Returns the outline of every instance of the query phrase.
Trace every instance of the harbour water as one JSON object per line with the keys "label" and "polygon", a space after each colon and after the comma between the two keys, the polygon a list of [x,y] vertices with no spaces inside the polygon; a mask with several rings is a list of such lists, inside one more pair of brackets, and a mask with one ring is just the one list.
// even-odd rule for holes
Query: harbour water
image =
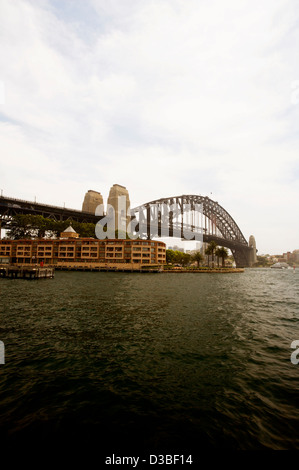
{"label": "harbour water", "polygon": [[252,450],[299,449],[299,411],[298,407],[299,365],[291,363],[291,343],[299,338],[299,270],[246,269],[242,274],[162,274],[70,272],[56,272],[54,279],[40,280],[0,279],[1,304],[0,339],[5,345],[5,364],[0,366],[0,438],[9,442],[63,440],[96,443],[100,453],[121,452],[190,452],[200,449]]}

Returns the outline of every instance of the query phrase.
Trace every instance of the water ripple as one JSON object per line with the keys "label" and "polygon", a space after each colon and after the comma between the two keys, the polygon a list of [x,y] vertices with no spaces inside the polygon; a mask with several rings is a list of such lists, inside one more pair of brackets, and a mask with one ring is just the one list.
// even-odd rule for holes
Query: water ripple
{"label": "water ripple", "polygon": [[113,437],[120,442],[133,441],[144,449],[165,446],[197,446],[201,441],[203,448],[250,449],[299,449],[299,414],[297,408],[299,368],[290,362],[290,343],[297,338],[299,315],[299,273],[252,269],[240,275],[162,275],[102,273],[56,273],[55,279],[46,281],[0,280],[1,304],[0,338],[6,345],[6,365],[0,369],[1,434],[13,437],[68,434],[100,438],[104,427],[106,446]]}

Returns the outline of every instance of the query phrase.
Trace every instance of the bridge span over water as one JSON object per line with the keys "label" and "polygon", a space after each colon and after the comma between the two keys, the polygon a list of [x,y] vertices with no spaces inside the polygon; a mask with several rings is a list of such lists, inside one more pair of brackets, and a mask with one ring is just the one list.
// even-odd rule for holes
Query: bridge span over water
{"label": "bridge span over water", "polygon": [[[178,237],[184,240],[198,240],[208,243],[213,240],[219,245],[230,249],[234,257],[237,267],[247,267],[252,265],[256,258],[256,250],[254,237],[250,237],[248,243],[238,225],[229,213],[217,202],[206,196],[194,195],[183,195],[158,199],[130,209],[131,221],[142,238],[171,237]],[[12,217],[18,214],[24,214],[41,215],[54,220],[84,222],[95,224],[105,216],[97,217],[95,213],[35,202],[6,197],[2,195],[0,199],[0,228],[8,228]]]}
{"label": "bridge span over water", "polygon": [[163,198],[146,203],[131,210],[133,215],[139,220],[146,221],[147,238],[151,238],[163,236],[170,237],[178,237],[184,240],[199,240],[205,243],[215,241],[217,245],[225,247],[230,249],[234,257],[237,267],[247,267],[252,265],[256,260],[256,250],[254,237],[251,236],[248,243],[238,225],[229,213],[217,202],[206,196],[194,195],[182,195],[171,197]]}

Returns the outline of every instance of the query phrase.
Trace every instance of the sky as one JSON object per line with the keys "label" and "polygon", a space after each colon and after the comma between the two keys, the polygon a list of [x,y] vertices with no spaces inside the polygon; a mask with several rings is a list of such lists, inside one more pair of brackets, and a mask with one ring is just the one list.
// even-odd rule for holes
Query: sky
{"label": "sky", "polygon": [[296,0],[107,0],[0,0],[0,188],[3,195],[81,210],[85,192],[91,189],[101,192],[106,202],[112,184],[120,184],[128,188],[132,208],[159,198],[189,194],[209,196],[226,209],[237,223],[247,240],[254,234],[259,254],[278,254],[299,248],[299,8]]}

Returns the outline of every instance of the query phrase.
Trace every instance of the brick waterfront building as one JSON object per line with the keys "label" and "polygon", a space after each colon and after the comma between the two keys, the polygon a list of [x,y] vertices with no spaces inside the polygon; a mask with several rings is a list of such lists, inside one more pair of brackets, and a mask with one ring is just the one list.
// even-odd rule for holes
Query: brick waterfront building
{"label": "brick waterfront building", "polygon": [[140,269],[143,267],[156,266],[160,266],[166,263],[166,246],[163,242],[151,240],[111,239],[100,240],[95,238],[79,238],[79,235],[70,227],[61,233],[61,237],[56,239],[42,239],[0,240],[0,264],[8,264],[29,265],[42,263],[46,265],[61,267],[85,267],[90,266],[102,268],[107,266],[119,269]]}

